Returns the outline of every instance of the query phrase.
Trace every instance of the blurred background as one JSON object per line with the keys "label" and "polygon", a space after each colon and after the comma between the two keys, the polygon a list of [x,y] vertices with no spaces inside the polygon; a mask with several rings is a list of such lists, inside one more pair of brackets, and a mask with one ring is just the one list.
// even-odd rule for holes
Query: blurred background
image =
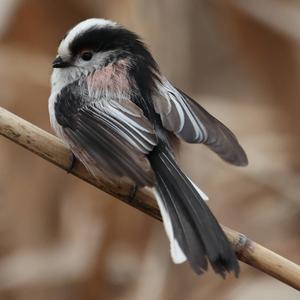
{"label": "blurred background", "polygon": [[[100,17],[116,20],[141,35],[160,65],[163,73],[174,83],[196,99],[208,110],[233,130],[248,153],[250,164],[247,168],[235,168],[221,161],[203,146],[183,145],[179,159],[184,169],[210,197],[209,205],[220,222],[247,235],[254,240],[300,264],[300,138],[300,0],[207,1],[203,0],[87,0],[0,0],[0,105],[50,132],[47,105],[51,65],[59,42],[66,30],[85,18]],[[256,270],[241,263],[242,271],[239,280],[231,277],[225,280],[216,276],[210,271],[202,277],[195,276],[188,265],[173,265],[169,256],[169,248],[162,224],[99,191],[5,139],[0,137],[0,299],[96,299],[131,300],[216,299],[220,300],[281,299],[299,299],[299,295],[295,290]]]}

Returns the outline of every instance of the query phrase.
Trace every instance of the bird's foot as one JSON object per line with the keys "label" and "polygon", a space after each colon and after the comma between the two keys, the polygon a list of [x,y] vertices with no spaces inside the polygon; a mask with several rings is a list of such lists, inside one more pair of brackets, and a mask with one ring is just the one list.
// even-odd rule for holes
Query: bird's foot
{"label": "bird's foot", "polygon": [[71,173],[75,165],[76,159],[75,155],[72,153],[71,154],[69,158],[69,164],[66,170],[67,170],[67,173]]}
{"label": "bird's foot", "polygon": [[128,201],[131,203],[134,202],[136,194],[138,190],[138,186],[135,184],[134,184],[130,191],[130,193],[128,197]]}

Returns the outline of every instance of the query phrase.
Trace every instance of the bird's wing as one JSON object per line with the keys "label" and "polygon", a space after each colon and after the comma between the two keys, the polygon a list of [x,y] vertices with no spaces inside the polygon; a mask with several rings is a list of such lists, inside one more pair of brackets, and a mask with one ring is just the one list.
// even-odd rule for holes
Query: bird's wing
{"label": "bird's wing", "polygon": [[58,97],[55,106],[55,112],[58,123],[63,127],[63,135],[69,144],[74,153],[95,176],[99,170],[118,177],[128,177],[135,183],[140,186],[152,186],[154,182],[154,175],[149,162],[146,156],[153,148],[157,144],[157,139],[153,126],[143,114],[142,110],[129,99],[119,99],[116,97],[107,98],[100,95],[100,93],[94,93],[86,86],[76,82],[64,88]]}
{"label": "bird's wing", "polygon": [[184,93],[172,86],[170,82],[165,79],[163,79],[161,84],[157,87],[159,92],[157,97],[154,97],[154,104],[156,112],[160,114],[163,126],[168,130],[175,133],[180,138],[189,143],[203,143],[216,153],[223,159],[228,162],[235,165],[247,165],[248,161],[245,153],[234,134],[224,125],[210,114],[196,102]]}

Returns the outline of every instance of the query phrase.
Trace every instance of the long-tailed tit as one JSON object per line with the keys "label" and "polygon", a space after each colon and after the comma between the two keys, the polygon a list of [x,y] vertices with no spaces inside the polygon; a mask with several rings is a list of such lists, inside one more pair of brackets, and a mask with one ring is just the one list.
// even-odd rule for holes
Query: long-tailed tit
{"label": "long-tailed tit", "polygon": [[146,47],[137,35],[114,22],[102,19],[89,19],[78,24],[65,35],[58,48],[58,55],[53,63],[52,88],[49,104],[49,110],[52,127],[70,148],[73,153],[95,177],[104,173],[112,180],[119,178],[127,178],[138,187],[152,187],[162,215],[166,232],[170,241],[172,259],[176,264],[188,260],[195,272],[200,274],[207,270],[209,261],[215,272],[225,276],[227,272],[239,273],[239,266],[235,254],[222,229],[204,201],[207,197],[181,170],[174,157],[171,138],[177,137],[189,143],[203,143],[227,162],[241,167],[247,164],[246,154],[231,131],[186,94],[171,84],[160,72],[159,67]]}

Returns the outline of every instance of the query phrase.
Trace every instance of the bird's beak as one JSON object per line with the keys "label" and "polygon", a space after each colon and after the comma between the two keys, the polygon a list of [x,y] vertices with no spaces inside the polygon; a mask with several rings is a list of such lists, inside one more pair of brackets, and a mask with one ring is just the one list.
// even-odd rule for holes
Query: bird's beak
{"label": "bird's beak", "polygon": [[65,68],[70,66],[70,63],[66,61],[65,61],[59,56],[57,56],[53,62],[52,65],[53,68]]}

